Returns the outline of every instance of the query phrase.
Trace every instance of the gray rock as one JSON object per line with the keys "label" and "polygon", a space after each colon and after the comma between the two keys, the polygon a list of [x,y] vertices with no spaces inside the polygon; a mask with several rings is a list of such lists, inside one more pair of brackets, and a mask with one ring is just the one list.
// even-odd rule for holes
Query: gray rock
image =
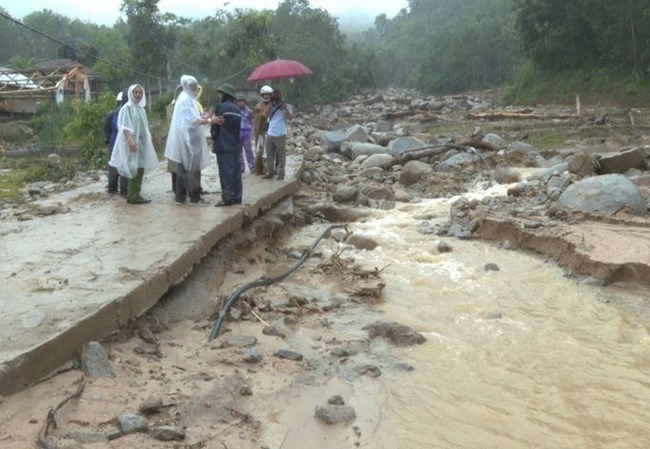
{"label": "gray rock", "polygon": [[103,433],[109,441],[111,441],[119,438],[122,436],[122,432],[118,428],[111,425],[107,425],[103,430]]}
{"label": "gray rock", "polygon": [[646,154],[644,148],[634,148],[629,150],[617,153],[609,153],[601,155],[598,158],[599,167],[596,173],[603,174],[619,173],[621,174],[626,172],[632,168],[645,168]]}
{"label": "gray rock", "polygon": [[486,263],[484,266],[484,270],[487,271],[498,271],[500,270],[499,266],[495,263]]}
{"label": "gray rock", "polygon": [[318,161],[322,156],[324,152],[324,151],[319,145],[315,147],[310,148],[303,154],[303,158],[308,161]]}
{"label": "gray rock", "polygon": [[374,131],[380,133],[386,133],[392,131],[392,124],[384,120],[378,120],[374,127]]}
{"label": "gray rock", "polygon": [[391,155],[399,155],[405,152],[422,148],[428,145],[421,140],[414,137],[399,137],[389,143],[388,148]]}
{"label": "gray rock", "polygon": [[373,167],[380,167],[386,169],[390,167],[395,159],[391,155],[387,154],[374,154],[366,158],[359,166],[363,169]]}
{"label": "gray rock", "polygon": [[244,352],[242,357],[245,362],[250,363],[259,363],[263,359],[263,355],[261,350],[256,346],[251,348],[247,348]]}
{"label": "gray rock", "polygon": [[598,166],[598,162],[595,156],[583,151],[575,154],[567,159],[568,172],[581,176],[585,176],[592,175],[596,170]]}
{"label": "gray rock", "polygon": [[367,330],[370,338],[382,337],[388,340],[397,346],[411,346],[417,344],[421,344],[426,341],[425,337],[406,326],[398,323],[393,322],[389,323],[385,322],[377,322],[363,327],[363,330]]}
{"label": "gray rock", "polygon": [[637,186],[625,176],[616,174],[610,174],[585,179],[573,184],[566,189],[559,198],[557,204],[561,209],[575,210],[598,214],[612,214],[626,207],[638,215],[645,215],[647,211],[647,205]]}
{"label": "gray rock", "polygon": [[507,193],[508,197],[509,196],[517,197],[525,195],[528,189],[528,184],[526,183],[520,183],[512,187],[508,188]]}
{"label": "gray rock", "polygon": [[315,416],[325,423],[330,425],[352,421],[352,420],[356,419],[356,412],[354,408],[348,405],[337,405],[328,404],[317,406]]}
{"label": "gray rock", "polygon": [[184,428],[179,426],[157,426],[159,427],[152,428],[150,433],[152,437],[160,441],[180,441],[184,440],[186,436],[186,432]]}
{"label": "gray rock", "polygon": [[342,396],[340,395],[334,395],[328,399],[328,404],[333,405],[345,405],[345,402]]}
{"label": "gray rock", "polygon": [[642,175],[634,176],[630,177],[630,180],[636,184],[638,186],[646,187],[650,187],[650,174],[640,174]]}
{"label": "gray rock", "polygon": [[365,142],[343,142],[340,147],[341,153],[345,156],[350,159],[356,159],[358,156],[365,155],[367,156],[375,154],[389,154],[388,148],[377,144]]}
{"label": "gray rock", "polygon": [[372,250],[376,248],[379,244],[374,238],[366,234],[354,232],[346,239],[346,243],[350,244],[358,249],[365,250]]}
{"label": "gray rock", "polygon": [[363,169],[356,173],[356,176],[375,180],[380,181],[382,180],[384,174],[384,170],[380,167],[372,167]]}
{"label": "gray rock", "polygon": [[604,285],[604,281],[600,279],[598,279],[590,276],[585,278],[579,283],[582,285],[601,287]]}
{"label": "gray rock", "polygon": [[329,204],[318,203],[318,204],[308,206],[307,210],[310,214],[320,216],[331,222],[348,223],[357,221],[369,215],[369,213],[360,208],[344,207],[340,207]]}
{"label": "gray rock", "polygon": [[491,145],[493,145],[497,148],[501,149],[506,147],[507,143],[505,139],[498,135],[493,133],[488,133],[483,137],[482,141]]}
{"label": "gray rock", "polygon": [[407,187],[419,181],[423,177],[431,173],[433,170],[429,164],[420,161],[414,160],[406,163],[401,171],[399,180],[400,184]]}
{"label": "gray rock", "polygon": [[549,197],[557,199],[562,192],[569,186],[571,182],[569,178],[560,174],[559,176],[554,176],[549,179],[546,185],[546,193]]}
{"label": "gray rock", "polygon": [[92,341],[84,345],[81,352],[81,368],[87,377],[103,378],[108,378],[117,377],[108,359],[107,353],[99,342]]}
{"label": "gray rock", "polygon": [[332,198],[335,203],[352,203],[356,202],[358,198],[360,193],[358,188],[353,186],[343,186],[339,187],[333,195]]}
{"label": "gray rock", "polygon": [[471,233],[468,229],[457,223],[453,223],[449,228],[446,233],[446,235],[452,237],[460,239],[467,239],[471,238]]}
{"label": "gray rock", "polygon": [[327,152],[336,152],[340,151],[342,142],[368,142],[368,136],[365,130],[359,125],[355,125],[346,129],[322,132],[320,138],[320,143],[322,147],[326,148]]}
{"label": "gray rock", "polygon": [[479,158],[476,155],[468,152],[461,152],[450,157],[446,159],[437,166],[437,170],[446,171],[459,170],[463,164],[470,163],[475,161]]}
{"label": "gray rock", "polygon": [[508,147],[509,152],[514,152],[527,154],[530,153],[537,153],[537,149],[532,145],[520,141],[516,141],[511,143]]}
{"label": "gray rock", "polygon": [[409,192],[401,188],[397,188],[394,193],[394,200],[398,202],[408,203],[412,201],[413,197]]}
{"label": "gray rock", "polygon": [[500,166],[495,169],[494,173],[494,177],[495,181],[501,184],[508,184],[512,183],[519,182],[521,178],[519,172],[513,167],[504,167]]}
{"label": "gray rock", "polygon": [[392,190],[388,187],[383,185],[378,186],[370,185],[364,185],[361,189],[361,193],[367,197],[374,200],[379,200],[392,201],[394,198],[394,194]]}
{"label": "gray rock", "polygon": [[139,407],[139,411],[146,414],[149,413],[156,413],[161,410],[163,406],[163,402],[161,398],[153,396],[149,396],[145,401],[141,403]]}
{"label": "gray rock", "polygon": [[262,333],[265,335],[278,337],[284,339],[287,337],[284,333],[274,326],[267,326],[263,328]]}
{"label": "gray rock", "polygon": [[568,164],[564,162],[559,164],[549,167],[541,169],[530,175],[527,179],[530,180],[540,180],[545,181],[549,179],[550,177],[555,175],[560,174],[568,170]]}
{"label": "gray rock", "polygon": [[309,170],[303,170],[300,176],[300,180],[304,183],[307,184],[311,184],[316,181],[315,180],[314,174]]}
{"label": "gray rock", "polygon": [[139,432],[146,432],[148,429],[148,424],[146,418],[141,415],[129,413],[126,413],[118,416],[117,421],[118,426],[122,432],[122,433],[127,434]]}
{"label": "gray rock", "polygon": [[283,350],[278,350],[274,355],[279,358],[281,359],[285,359],[295,361],[300,361],[303,359],[303,355],[294,351],[281,349]]}

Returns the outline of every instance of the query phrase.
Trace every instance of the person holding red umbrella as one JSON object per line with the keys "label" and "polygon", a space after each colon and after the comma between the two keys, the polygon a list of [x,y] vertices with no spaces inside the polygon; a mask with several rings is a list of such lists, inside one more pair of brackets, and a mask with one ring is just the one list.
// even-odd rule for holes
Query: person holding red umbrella
{"label": "person holding red umbrella", "polygon": [[266,136],[266,140],[267,172],[263,179],[272,179],[276,174],[278,180],[283,180],[285,176],[287,123],[293,118],[293,110],[291,105],[285,102],[281,89],[275,89],[271,97],[271,101],[265,111],[265,117],[268,123],[268,128]]}
{"label": "person holding red umbrella", "polygon": [[272,87],[268,85],[263,85],[260,90],[260,97],[261,101],[256,104],[252,112],[254,127],[255,161],[255,173],[258,175],[264,175],[264,157],[265,141],[267,126],[267,122],[264,116],[266,110],[270,102],[273,91]]}

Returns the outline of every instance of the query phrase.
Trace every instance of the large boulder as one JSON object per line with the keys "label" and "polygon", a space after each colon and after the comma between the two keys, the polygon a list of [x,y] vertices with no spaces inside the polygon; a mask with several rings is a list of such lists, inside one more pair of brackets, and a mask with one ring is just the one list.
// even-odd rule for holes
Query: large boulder
{"label": "large boulder", "polygon": [[406,163],[400,173],[399,183],[404,186],[409,186],[417,182],[424,176],[432,172],[433,171],[432,167],[428,164],[420,161],[414,160]]}
{"label": "large boulder", "polygon": [[390,154],[394,155],[398,155],[408,151],[414,150],[421,149],[427,146],[423,141],[414,137],[399,137],[389,143],[388,148]]}
{"label": "large boulder", "polygon": [[368,142],[368,136],[364,128],[359,125],[355,125],[344,129],[332,131],[325,131],[320,134],[320,144],[327,149],[328,152],[339,152],[343,142],[348,142],[352,141],[357,142]]}
{"label": "large boulder", "polygon": [[617,153],[609,153],[598,156],[598,173],[603,174],[614,173],[618,173],[622,174],[633,168],[644,169],[646,164],[647,152],[645,148],[634,148],[629,150]]}
{"label": "large boulder", "polygon": [[394,160],[392,156],[388,154],[375,154],[368,157],[360,164],[360,168],[363,169],[373,167],[381,167],[385,169],[389,168],[393,163]]}
{"label": "large boulder", "polygon": [[361,155],[388,154],[389,152],[388,148],[380,145],[367,142],[343,142],[340,147],[340,150],[343,155],[351,159],[355,159]]}
{"label": "large boulder", "polygon": [[580,176],[585,176],[592,175],[596,170],[598,166],[598,162],[595,156],[584,151],[582,151],[570,156],[567,160],[567,166],[569,172]]}
{"label": "large boulder", "polygon": [[482,138],[482,142],[493,146],[498,149],[505,148],[507,147],[507,143],[505,139],[503,139],[500,135],[492,133],[488,133]]}
{"label": "large boulder", "polygon": [[462,165],[476,161],[478,158],[478,156],[472,153],[466,152],[460,152],[446,159],[435,168],[439,171],[447,172],[461,170]]}
{"label": "large boulder", "polygon": [[558,200],[558,206],[564,209],[575,210],[597,214],[612,214],[626,207],[637,215],[645,215],[647,211],[646,203],[637,186],[625,176],[616,174],[608,174],[584,179],[568,187],[560,196]]}

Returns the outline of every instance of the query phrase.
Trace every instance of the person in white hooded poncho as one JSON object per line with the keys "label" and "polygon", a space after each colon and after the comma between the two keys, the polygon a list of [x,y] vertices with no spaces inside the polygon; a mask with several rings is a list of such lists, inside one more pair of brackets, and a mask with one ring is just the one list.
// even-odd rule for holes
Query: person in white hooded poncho
{"label": "person in white hooded poncho", "polygon": [[144,173],[158,167],[159,162],[153,145],[146,112],[144,108],[147,105],[143,87],[135,83],[128,90],[128,101],[120,110],[118,116],[118,133],[109,164],[117,169],[120,175],[128,179],[127,186],[127,203],[132,204],[145,204],[151,201],[140,197]]}
{"label": "person in white hooded poncho", "polygon": [[164,155],[170,160],[178,164],[175,189],[175,199],[177,203],[183,204],[189,195],[189,203],[195,205],[203,205],[208,204],[201,198],[200,171],[210,163],[211,155],[209,150],[203,125],[217,123],[217,117],[206,117],[202,115],[196,100],[199,85],[195,77],[188,75],[182,75],[181,80],[182,91],[175,102],[171,120]]}

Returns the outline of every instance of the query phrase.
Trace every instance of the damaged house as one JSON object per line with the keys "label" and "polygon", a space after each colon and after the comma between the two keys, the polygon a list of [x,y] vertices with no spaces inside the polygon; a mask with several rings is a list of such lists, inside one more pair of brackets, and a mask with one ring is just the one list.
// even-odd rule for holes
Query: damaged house
{"label": "damaged house", "polygon": [[7,114],[34,114],[43,102],[50,101],[58,104],[72,98],[88,101],[98,94],[100,86],[99,77],[93,74],[89,68],[80,63],[70,59],[61,59],[43,62],[34,67],[17,71],[7,68],[0,67],[0,113]]}

